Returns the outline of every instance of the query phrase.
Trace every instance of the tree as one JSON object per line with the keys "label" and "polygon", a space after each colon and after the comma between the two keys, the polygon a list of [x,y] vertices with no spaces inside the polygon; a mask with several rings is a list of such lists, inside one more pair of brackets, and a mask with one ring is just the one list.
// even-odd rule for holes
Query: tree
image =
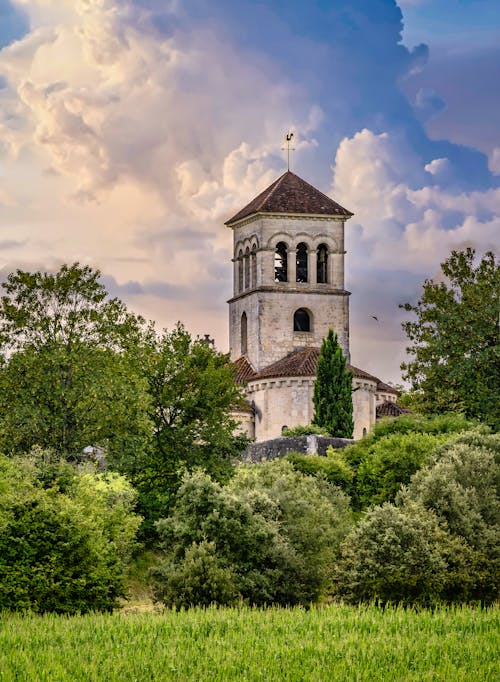
{"label": "tree", "polygon": [[326,428],[331,435],[335,437],[351,438],[353,433],[352,380],[352,374],[346,367],[346,362],[336,335],[330,328],[327,338],[323,340],[317,367],[317,374],[314,388],[313,401],[315,413],[312,424]]}
{"label": "tree", "polygon": [[440,527],[438,520],[432,512],[418,505],[411,505],[401,508],[389,503],[371,509],[345,539],[342,545],[340,558],[335,569],[335,593],[349,603],[378,600],[383,603],[421,604],[428,605],[446,598],[460,600],[474,582],[470,568],[472,552],[464,541],[452,536]]}
{"label": "tree", "polygon": [[227,485],[221,485],[200,471],[185,476],[170,516],[158,522],[158,531],[162,541],[163,559],[155,571],[157,596],[168,605],[182,606],[215,603],[231,604],[240,601],[259,605],[276,603],[308,605],[317,600],[330,588],[333,569],[341,541],[351,527],[352,517],[347,496],[323,480],[299,474],[285,460],[238,467],[234,476]]}
{"label": "tree", "polygon": [[193,339],[180,323],[175,329],[160,336],[150,333],[143,368],[151,400],[150,418],[153,425],[153,440],[146,457],[142,460],[140,470],[131,473],[141,494],[143,513],[152,521],[168,513],[170,502],[185,472],[200,466],[216,480],[227,480],[232,472],[231,460],[243,450],[249,440],[236,432],[236,422],[232,419],[231,410],[243,400],[241,390],[235,382],[233,369],[228,356],[218,352],[203,341]]}
{"label": "tree", "polygon": [[94,610],[112,610],[117,604],[117,598],[123,594],[123,573],[133,548],[140,518],[132,512],[136,495],[128,482],[116,473],[99,474],[79,469],[55,458],[51,452],[36,451],[25,457],[0,457],[0,609],[41,612],[76,613]]}
{"label": "tree", "polygon": [[467,416],[480,418],[498,430],[500,426],[500,357],[499,334],[500,308],[499,303],[500,281],[500,269],[493,253],[487,252],[475,267],[475,251],[469,248],[461,252],[452,251],[451,256],[440,265],[447,282],[426,280],[423,286],[423,294],[415,306],[407,303],[401,307],[416,315],[417,320],[404,322],[403,327],[411,344],[406,351],[414,357],[402,365],[405,379],[411,382],[415,396],[419,396],[421,409],[426,413],[461,409]]}
{"label": "tree", "polygon": [[149,399],[146,382],[140,371],[138,351],[143,333],[143,320],[129,313],[121,301],[109,298],[104,286],[99,282],[100,272],[76,263],[70,266],[63,265],[57,273],[18,271],[9,275],[3,286],[5,293],[0,302],[0,336],[2,355],[0,365],[0,448],[6,453],[27,452],[35,445],[49,448],[66,457],[78,457],[85,446],[101,446],[111,458],[135,458],[144,449],[152,429],[147,415]]}
{"label": "tree", "polygon": [[474,580],[469,592],[471,598],[489,602],[499,598],[500,557],[500,434],[487,434],[476,430],[459,434],[437,449],[432,462],[415,474],[408,487],[399,493],[397,500],[401,507],[415,502],[433,512],[442,524],[451,534],[464,540],[473,551]]}

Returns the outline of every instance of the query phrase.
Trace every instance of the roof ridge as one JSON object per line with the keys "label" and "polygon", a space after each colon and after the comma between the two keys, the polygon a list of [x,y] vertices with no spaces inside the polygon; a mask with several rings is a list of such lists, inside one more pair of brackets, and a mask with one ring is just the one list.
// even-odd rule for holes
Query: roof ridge
{"label": "roof ridge", "polygon": [[287,171],[281,175],[270,187],[268,187],[269,191],[262,200],[258,203],[258,208],[262,208],[262,207],[272,196],[282,183],[287,174],[291,171]]}

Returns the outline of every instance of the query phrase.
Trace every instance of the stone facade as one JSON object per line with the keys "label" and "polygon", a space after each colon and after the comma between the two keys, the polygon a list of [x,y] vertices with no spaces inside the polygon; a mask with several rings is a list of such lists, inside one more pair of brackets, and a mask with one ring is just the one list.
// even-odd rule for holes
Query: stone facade
{"label": "stone facade", "polygon": [[[234,226],[234,284],[233,297],[229,302],[230,326],[230,352],[233,359],[245,354],[255,370],[260,370],[298,347],[319,346],[331,327],[335,329],[346,358],[349,353],[349,293],[344,288],[344,221],[339,218],[308,218],[293,216],[256,216]],[[276,247],[280,242],[287,245],[287,282],[275,282],[275,261]],[[296,282],[296,257],[298,244],[306,244],[308,253],[308,282]],[[325,283],[317,283],[317,248],[323,244],[328,248],[328,271]],[[310,315],[311,331],[306,333],[294,332],[293,321],[297,309],[306,309]],[[246,344],[242,334],[242,320],[245,313],[247,323]]]}
{"label": "stone facade", "polygon": [[[344,238],[345,222],[352,214],[288,171],[226,224],[233,230],[233,295],[229,302],[230,355],[234,362],[244,360],[247,370],[244,380],[251,410],[238,416],[242,429],[258,442],[279,437],[284,426],[291,427],[310,423],[313,417],[313,390],[316,368],[310,365],[296,374],[284,370],[278,374],[268,371],[287,356],[308,348],[319,349],[330,328],[336,332],[345,357],[350,362],[349,339],[349,292],[345,289],[344,274],[345,247]],[[354,438],[360,438],[370,430],[375,422],[378,379],[359,369],[354,372],[353,413],[355,425]],[[384,384],[385,395],[391,393],[391,387]]]}

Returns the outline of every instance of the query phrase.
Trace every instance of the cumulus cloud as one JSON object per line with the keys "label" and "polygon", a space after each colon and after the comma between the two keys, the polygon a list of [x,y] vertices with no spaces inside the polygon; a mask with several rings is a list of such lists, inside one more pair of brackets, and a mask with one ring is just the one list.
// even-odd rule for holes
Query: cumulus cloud
{"label": "cumulus cloud", "polygon": [[[381,281],[384,318],[395,301],[388,291],[406,291],[427,274],[426,249],[436,258],[448,247],[480,238],[484,244],[494,235],[499,203],[483,155],[428,138],[422,128],[446,114],[439,84],[420,80],[429,54],[425,44],[410,50],[401,44],[402,14],[394,0],[288,1],[286,14],[277,0],[182,0],[3,0],[26,24],[0,52],[0,225],[6,248],[0,266],[7,268],[31,261],[53,267],[58,263],[78,260],[101,268],[112,291],[124,298],[134,309],[169,326],[180,318],[196,333],[211,332],[224,349],[227,336],[225,301],[231,290],[231,233],[221,224],[284,171],[283,132],[295,131],[292,169],[317,186],[328,191],[329,171],[336,151],[334,197],[357,215],[348,223],[354,323],[365,338],[361,296],[366,296],[366,311],[372,306],[373,281]],[[400,343],[396,326],[378,328],[379,343]],[[361,358],[384,355],[363,341],[360,346]],[[408,99],[399,86],[416,81]],[[489,160],[492,171],[498,166],[494,152]]]}

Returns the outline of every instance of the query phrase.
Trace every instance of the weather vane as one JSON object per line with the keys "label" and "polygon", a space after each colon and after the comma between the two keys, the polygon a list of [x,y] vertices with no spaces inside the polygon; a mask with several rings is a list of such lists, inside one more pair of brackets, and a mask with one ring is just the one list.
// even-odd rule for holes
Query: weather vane
{"label": "weather vane", "polygon": [[287,151],[287,169],[289,172],[290,168],[290,153],[291,151],[295,151],[295,149],[290,146],[294,133],[292,132],[288,132],[285,137],[286,142],[287,146],[282,148],[283,151]]}

